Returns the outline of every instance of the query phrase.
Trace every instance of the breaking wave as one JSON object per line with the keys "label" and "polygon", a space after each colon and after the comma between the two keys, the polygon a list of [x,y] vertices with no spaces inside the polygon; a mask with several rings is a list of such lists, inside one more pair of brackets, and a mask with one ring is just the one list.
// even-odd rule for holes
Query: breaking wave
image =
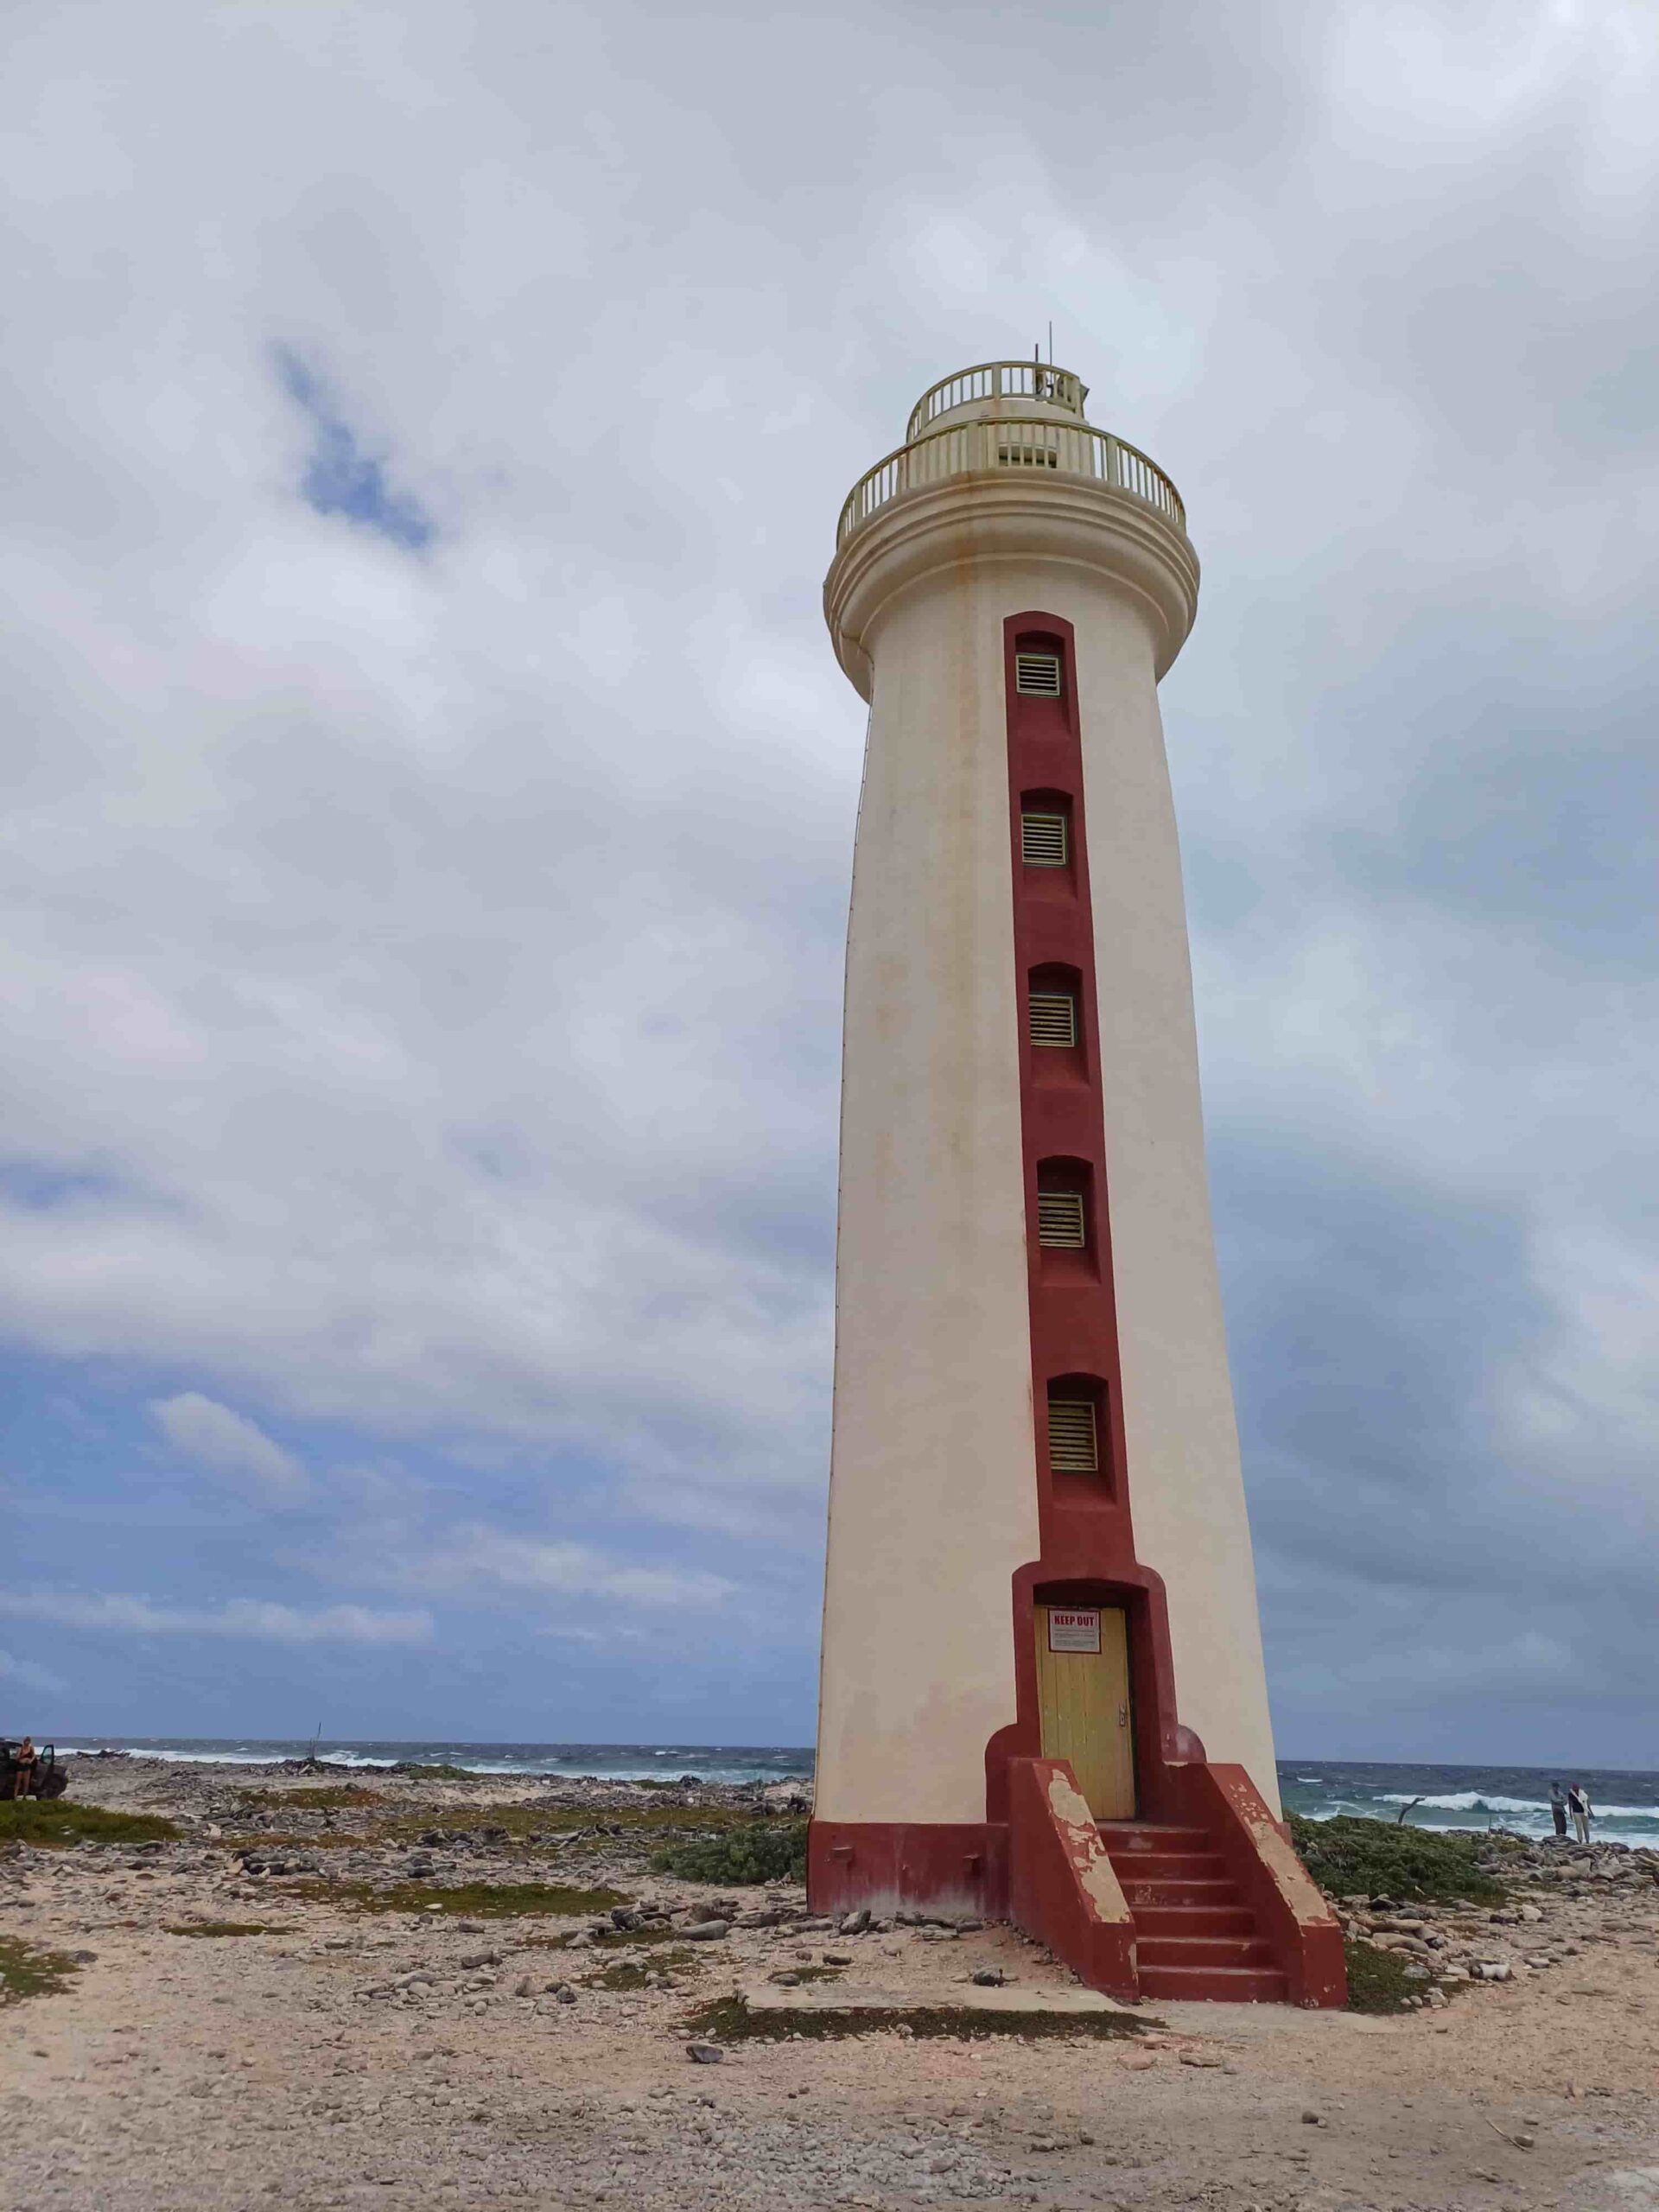
{"label": "breaking wave", "polygon": [[1531,1837],[1549,1837],[1554,1831],[1548,1798],[1551,1781],[1584,1783],[1593,1808],[1592,1834],[1597,1840],[1659,1847],[1659,1775],[1565,1765],[1547,1769],[1484,1768],[1325,1762],[1316,1772],[1308,1763],[1286,1763],[1280,1768],[1282,1794],[1287,1809],[1315,1821],[1355,1815],[1393,1821],[1402,1817],[1416,1827],[1478,1832],[1494,1827]]}

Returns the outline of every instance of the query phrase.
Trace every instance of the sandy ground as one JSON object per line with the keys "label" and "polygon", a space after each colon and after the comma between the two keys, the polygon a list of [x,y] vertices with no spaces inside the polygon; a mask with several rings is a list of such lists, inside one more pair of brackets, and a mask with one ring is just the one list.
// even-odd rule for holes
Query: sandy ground
{"label": "sandy ground", "polygon": [[[784,1886],[728,1893],[738,1916],[794,1910],[781,1924],[629,1951],[592,1948],[590,1913],[573,1921],[366,1914],[320,1896],[315,1876],[247,1873],[211,1826],[251,1834],[237,1789],[289,1787],[282,1776],[175,1769],[136,1761],[79,1767],[76,1799],[182,1815],[192,1833],[179,1844],[0,1853],[0,1935],[85,1955],[69,1987],[0,2009],[0,2203],[114,2212],[274,2206],[854,2206],[1228,2207],[1228,2212],[1427,2212],[1567,2205],[1589,2212],[1659,2212],[1659,1889],[1624,1888],[1547,1910],[1527,1940],[1567,1949],[1554,1972],[1457,1993],[1446,2009],[1382,2019],[1270,2007],[1165,2005],[1122,2040],[931,2040],[887,2031],[842,2041],[736,2044],[716,2066],[689,2060],[686,2021],[708,1999],[837,1956],[849,1982],[936,2005],[963,1994],[974,1968],[996,1965],[1034,1993],[1070,1986],[1070,1977],[1008,1929],[900,1929],[853,1936],[798,1924],[804,1899]],[[717,1893],[648,1871],[631,1841],[595,1835],[474,1848],[460,1874],[439,1850],[437,1879],[610,1881],[634,1898],[705,1918]],[[594,1803],[595,1826],[627,1789],[375,1782],[373,1819],[454,1805]],[[606,1991],[587,1979],[626,1961],[671,1961],[671,1986]],[[357,1866],[407,1877],[421,1847],[367,1845]],[[315,1856],[344,1866],[360,1815],[310,1820],[337,1840]],[[234,1918],[278,1932],[203,1939],[166,1930]],[[262,1813],[270,1834],[305,1833],[304,1821]]]}

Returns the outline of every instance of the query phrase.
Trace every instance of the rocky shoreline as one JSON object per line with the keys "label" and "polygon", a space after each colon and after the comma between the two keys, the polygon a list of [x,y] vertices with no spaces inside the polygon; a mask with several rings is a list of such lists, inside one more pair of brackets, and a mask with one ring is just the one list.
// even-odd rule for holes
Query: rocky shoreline
{"label": "rocky shoreline", "polygon": [[1659,1904],[1659,1851],[1615,1844],[1560,1845],[1503,1836],[1484,1855],[1483,1864],[1509,1891],[1502,1905],[1484,1907],[1464,1901],[1404,1900],[1384,1896],[1351,1894],[1336,1898],[1347,1936],[1405,1960],[1408,1976],[1428,1985],[1420,1998],[1406,2000],[1433,2008],[1445,2006],[1447,1993],[1462,1982],[1500,1983],[1553,1972],[1611,1940],[1625,1920]]}
{"label": "rocky shoreline", "polygon": [[[721,1885],[664,1869],[659,1857],[692,1839],[783,1836],[804,1808],[798,1789],[345,1770],[194,1767],[130,1758],[77,1761],[72,1798],[139,1824],[132,1840],[0,1850],[0,1937],[63,1961],[59,1988],[0,2008],[1,2102],[18,2203],[92,2212],[171,2212],[257,2204],[713,2206],[984,2204],[1376,2212],[1599,2202],[1586,2178],[1659,2165],[1651,2101],[1659,1980],[1659,1859],[1651,1853],[1494,1845],[1508,1895],[1488,1908],[1353,1894],[1339,1901],[1353,1937],[1398,1964],[1412,2008],[1393,2018],[1299,2013],[1282,2007],[1159,2005],[1122,2020],[1035,2019],[1077,1996],[1071,1976],[1007,1927],[813,1916],[798,1880]],[[1003,2006],[1001,2018],[965,2018],[972,2000]]]}

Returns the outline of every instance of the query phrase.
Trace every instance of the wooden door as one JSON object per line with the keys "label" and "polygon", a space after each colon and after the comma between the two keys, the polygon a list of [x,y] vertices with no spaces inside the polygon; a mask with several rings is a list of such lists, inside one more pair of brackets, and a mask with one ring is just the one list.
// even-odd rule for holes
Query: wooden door
{"label": "wooden door", "polygon": [[1097,1820],[1131,1820],[1136,1811],[1126,1616],[1121,1608],[1037,1605],[1034,1610],[1039,1705],[1043,1757],[1068,1759],[1090,1808]]}

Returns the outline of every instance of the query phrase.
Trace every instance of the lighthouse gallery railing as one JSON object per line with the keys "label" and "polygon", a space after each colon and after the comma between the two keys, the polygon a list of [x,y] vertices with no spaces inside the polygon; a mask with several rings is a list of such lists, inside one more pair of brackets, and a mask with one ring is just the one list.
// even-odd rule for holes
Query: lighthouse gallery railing
{"label": "lighthouse gallery railing", "polygon": [[886,457],[860,480],[843,505],[837,529],[837,544],[896,496],[955,476],[1004,468],[1049,471],[1084,478],[1143,499],[1185,531],[1185,507],[1172,481],[1144,454],[1115,436],[1087,426],[1041,419],[982,418],[926,435]]}
{"label": "lighthouse gallery railing", "polygon": [[1030,400],[1060,408],[1082,418],[1088,390],[1073,373],[1034,361],[1005,360],[978,365],[940,380],[926,391],[912,410],[906,429],[906,440],[913,442],[942,414],[965,404],[1003,398]]}

